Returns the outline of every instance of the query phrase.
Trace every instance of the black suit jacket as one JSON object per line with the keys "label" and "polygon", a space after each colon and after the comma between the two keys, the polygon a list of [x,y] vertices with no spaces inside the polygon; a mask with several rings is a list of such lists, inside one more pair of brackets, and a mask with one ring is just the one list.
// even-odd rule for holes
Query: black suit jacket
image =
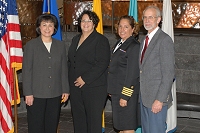
{"label": "black suit jacket", "polygon": [[111,58],[109,66],[108,79],[108,93],[112,94],[116,94],[121,95],[121,98],[128,100],[131,96],[133,94],[138,94],[139,92],[139,60],[139,47],[140,49],[139,42],[132,36],[131,35],[113,54],[113,51],[116,46],[119,42],[120,40],[118,41],[111,52]]}
{"label": "black suit jacket", "polygon": [[82,87],[92,87],[106,85],[107,79],[107,68],[109,63],[110,55],[110,48],[109,43],[107,38],[100,34],[95,30],[84,40],[84,41],[80,46],[77,50],[77,48],[81,35],[82,34],[79,34],[72,39],[72,43],[69,49],[68,55],[69,69],[69,80],[70,86],[74,86],[74,82],[80,75],[86,84]]}

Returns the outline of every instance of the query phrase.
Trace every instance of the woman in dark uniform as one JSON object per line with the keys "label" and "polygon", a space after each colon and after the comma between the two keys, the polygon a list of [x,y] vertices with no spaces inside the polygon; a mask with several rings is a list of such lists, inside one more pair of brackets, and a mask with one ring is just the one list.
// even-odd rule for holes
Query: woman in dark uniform
{"label": "woman in dark uniform", "polygon": [[70,100],[73,118],[74,126],[74,133],[102,133],[102,114],[107,96],[107,69],[109,64],[110,54],[110,48],[109,44],[108,39],[96,31],[96,28],[98,24],[99,20],[98,16],[94,12],[88,11],[83,11],[78,20],[78,23],[81,28],[82,32],[76,36],[72,39],[72,43],[69,49],[68,57],[69,59],[69,72],[70,94]]}
{"label": "woman in dark uniform", "polygon": [[138,35],[139,27],[139,26],[131,16],[122,16],[119,21],[117,26],[118,34],[121,39],[118,40],[116,44],[113,48],[111,52],[111,59],[109,67],[108,78],[108,92],[111,97],[112,104],[113,118],[113,122],[114,128],[120,131],[120,133],[134,133],[138,125],[137,120],[138,122],[138,111],[137,106],[138,108],[139,84],[139,48],[139,42],[134,37]]}

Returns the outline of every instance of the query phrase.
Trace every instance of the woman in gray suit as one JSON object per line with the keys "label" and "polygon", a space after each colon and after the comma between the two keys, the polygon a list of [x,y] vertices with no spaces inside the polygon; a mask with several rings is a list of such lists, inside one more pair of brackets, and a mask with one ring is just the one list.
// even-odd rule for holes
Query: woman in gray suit
{"label": "woman in gray suit", "polygon": [[70,94],[70,101],[72,110],[74,129],[74,133],[102,133],[102,114],[107,96],[107,90],[106,92],[107,84],[107,70],[109,62],[110,56],[110,48],[109,44],[108,39],[101,34],[96,31],[96,28],[98,24],[99,20],[98,16],[94,12],[88,11],[83,11],[78,20],[78,23],[81,28],[82,32],[76,36],[72,39],[72,43],[69,49],[68,57],[69,59],[69,72]]}
{"label": "woman in gray suit", "polygon": [[25,97],[25,101],[27,105],[27,109],[28,131],[30,133],[56,133],[59,120],[60,111],[61,107],[61,98],[64,102],[68,99],[69,91],[68,78],[67,61],[65,44],[61,41],[52,38],[52,35],[56,33],[56,30],[58,26],[58,22],[56,17],[51,14],[43,14],[37,18],[36,26],[37,26],[36,30],[39,35],[40,36],[29,41],[25,46],[23,58],[22,77],[23,75],[23,93]]}
{"label": "woman in gray suit", "polygon": [[119,21],[117,27],[118,31],[118,35],[119,35],[121,39],[119,39],[111,52],[111,59],[109,67],[108,80],[108,93],[110,94],[112,103],[113,118],[113,122],[114,128],[120,131],[120,133],[134,133],[138,125],[138,107],[139,85],[139,62],[138,64],[139,56],[139,50],[140,46],[138,41],[134,37],[138,35],[139,27],[139,25],[135,22],[134,18],[130,16],[122,16]]}

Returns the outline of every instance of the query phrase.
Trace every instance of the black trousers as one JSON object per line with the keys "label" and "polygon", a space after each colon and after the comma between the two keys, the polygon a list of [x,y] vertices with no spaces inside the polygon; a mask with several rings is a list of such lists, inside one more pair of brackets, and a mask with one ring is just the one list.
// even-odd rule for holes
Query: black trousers
{"label": "black trousers", "polygon": [[61,106],[61,96],[53,98],[34,98],[34,101],[32,106],[27,106],[27,111],[28,129],[28,133],[56,133],[59,121]]}
{"label": "black trousers", "polygon": [[98,87],[90,88],[85,88],[71,87],[70,90],[70,100],[72,112],[74,127],[74,133],[102,133],[102,114],[106,100],[107,96],[106,86],[102,86]]}

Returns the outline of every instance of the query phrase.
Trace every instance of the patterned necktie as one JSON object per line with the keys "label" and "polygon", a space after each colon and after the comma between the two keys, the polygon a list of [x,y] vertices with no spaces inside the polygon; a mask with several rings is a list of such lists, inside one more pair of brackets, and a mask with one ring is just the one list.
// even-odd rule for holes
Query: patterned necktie
{"label": "patterned necktie", "polygon": [[145,43],[145,45],[143,49],[140,62],[141,62],[142,65],[142,61],[146,50],[148,46],[148,40],[149,40],[148,36],[146,36]]}

